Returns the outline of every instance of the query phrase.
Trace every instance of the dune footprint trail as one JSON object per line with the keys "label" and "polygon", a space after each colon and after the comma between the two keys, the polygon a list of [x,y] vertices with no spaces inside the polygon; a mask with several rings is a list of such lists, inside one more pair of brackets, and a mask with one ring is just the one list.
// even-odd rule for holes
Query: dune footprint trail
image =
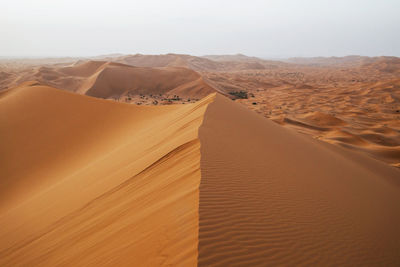
{"label": "dune footprint trail", "polygon": [[399,265],[400,229],[400,198],[399,171],[376,161],[303,136],[267,120],[220,95],[211,95],[194,104],[153,107],[124,104],[75,94],[29,82],[0,96],[0,242],[0,266],[263,266],[286,265]]}

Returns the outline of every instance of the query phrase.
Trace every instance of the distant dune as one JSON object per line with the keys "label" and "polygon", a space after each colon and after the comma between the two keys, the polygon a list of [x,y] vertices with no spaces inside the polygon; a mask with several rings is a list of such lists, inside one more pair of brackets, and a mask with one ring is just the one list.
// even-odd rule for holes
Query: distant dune
{"label": "distant dune", "polygon": [[315,66],[324,66],[351,67],[355,67],[359,66],[364,67],[376,67],[373,65],[383,65],[388,64],[390,65],[395,64],[397,70],[399,67],[400,59],[396,57],[380,56],[382,57],[372,57],[362,56],[352,55],[354,56],[336,57],[304,57],[290,58],[282,61],[285,62],[304,65]]}
{"label": "distant dune", "polygon": [[237,100],[249,108],[280,124],[323,141],[353,150],[359,151],[396,167],[400,167],[400,59],[395,57],[379,57],[373,58],[354,56],[340,58],[328,58],[302,59],[304,64],[290,64],[290,67],[281,67],[276,69],[260,70],[246,70],[233,72],[208,72],[202,74],[212,83],[214,88],[231,93],[242,91],[247,92],[247,98]]}
{"label": "distant dune", "polygon": [[175,94],[186,97],[203,97],[216,91],[211,86],[206,83],[200,75],[192,70],[186,68],[178,67],[150,68],[146,67],[134,67],[116,63],[106,63],[79,87],[78,92],[88,95],[97,97],[108,98],[114,96],[120,96],[130,94]]}
{"label": "distant dune", "polygon": [[232,55],[206,55],[202,57],[205,58],[216,61],[246,61],[248,62],[261,61],[261,59],[256,57],[251,57],[241,54],[236,54]]}
{"label": "distant dune", "polygon": [[[181,67],[162,67],[158,68],[144,67],[135,67],[119,63],[103,61],[80,61],[71,66],[59,67],[42,66],[28,72],[22,73],[19,78],[8,86],[9,88],[26,81],[35,80],[42,84],[79,93],[102,98],[119,97],[126,95],[153,94],[179,94],[179,96],[187,97],[200,98],[216,91],[213,87],[208,84],[201,76],[201,75],[190,69]],[[3,76],[8,75],[4,72]]]}
{"label": "distant dune", "polygon": [[400,59],[396,57],[377,57],[379,58],[375,58],[375,60],[371,60],[367,61],[362,64],[361,68],[365,70],[368,69],[376,69],[382,72],[391,73],[400,76]]}
{"label": "distant dune", "polygon": [[[161,106],[137,106],[75,94],[30,82],[0,94],[0,167],[3,177],[0,184],[0,266],[7,266],[100,266],[258,266],[273,265],[398,266],[400,262],[398,250],[400,246],[400,186],[398,170],[368,157],[308,137],[274,123],[219,94],[212,94],[193,104]],[[314,113],[304,117],[305,123],[327,122],[327,126],[343,124],[340,120],[321,113]],[[91,77],[100,69],[93,63],[81,73]],[[75,70],[68,69],[69,76]],[[122,65],[111,65],[117,69]]]}
{"label": "distant dune", "polygon": [[210,56],[198,57],[187,55],[174,54],[158,55],[144,55],[139,54],[135,55],[131,55],[114,58],[113,61],[135,66],[155,67],[176,66],[186,67],[198,71],[237,71],[249,69],[264,69],[275,68],[279,66],[285,66],[286,63],[275,61],[268,61],[256,58],[252,58],[252,60],[244,60],[244,58],[239,56]]}

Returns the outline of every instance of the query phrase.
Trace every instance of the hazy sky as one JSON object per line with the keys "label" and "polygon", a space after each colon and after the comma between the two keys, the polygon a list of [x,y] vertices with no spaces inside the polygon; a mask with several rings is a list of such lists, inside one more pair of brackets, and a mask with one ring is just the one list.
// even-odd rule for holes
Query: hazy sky
{"label": "hazy sky", "polygon": [[132,53],[159,54],[172,52],[198,55],[243,53],[248,55],[270,57],[309,56],[340,56],[353,54],[368,55],[389,55],[400,56],[400,0],[223,0],[146,0],[142,1],[104,0],[0,0],[0,56],[85,56],[115,53]]}

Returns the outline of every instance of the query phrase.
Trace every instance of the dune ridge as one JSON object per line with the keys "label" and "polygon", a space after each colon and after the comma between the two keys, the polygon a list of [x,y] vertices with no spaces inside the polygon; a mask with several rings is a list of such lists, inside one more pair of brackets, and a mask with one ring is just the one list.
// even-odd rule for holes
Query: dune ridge
{"label": "dune ridge", "polygon": [[[399,266],[400,185],[398,170],[373,159],[313,139],[281,126],[218,94],[212,94],[193,104],[162,106],[137,106],[70,93],[33,82],[28,82],[0,95],[0,112],[1,142],[0,168],[3,177],[0,184],[0,265],[9,266],[99,266],[189,266],[342,265]],[[323,114],[317,113],[304,119],[312,122],[328,118]],[[343,124],[340,120],[328,116],[331,125]]]}
{"label": "dune ridge", "polygon": [[198,208],[198,187],[200,180],[200,145],[197,137],[203,114],[213,95],[193,105],[179,105],[159,107],[141,107],[78,95],[33,83],[28,83],[3,95],[0,99],[1,150],[0,167],[2,174],[0,186],[0,266],[109,265],[130,266],[134,264],[144,266],[177,265],[194,266],[197,260]]}
{"label": "dune ridge", "polygon": [[284,128],[218,95],[213,103],[208,106],[200,131],[201,153],[201,170],[202,174],[199,193],[199,251],[198,266],[308,266],[312,265],[335,266],[395,266],[400,264],[400,258],[398,253],[400,232],[398,226],[400,222],[400,188],[399,171],[375,160],[318,141]]}

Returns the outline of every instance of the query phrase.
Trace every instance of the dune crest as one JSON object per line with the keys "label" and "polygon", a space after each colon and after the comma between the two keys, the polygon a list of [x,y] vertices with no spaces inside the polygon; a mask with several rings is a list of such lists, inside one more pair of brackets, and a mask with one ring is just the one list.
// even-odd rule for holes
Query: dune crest
{"label": "dune crest", "polygon": [[[221,95],[213,94],[193,104],[162,106],[136,106],[70,93],[29,81],[17,88],[3,92],[0,96],[1,158],[2,179],[0,185],[0,266],[53,266],[57,265],[114,266],[196,266],[335,265],[376,265],[399,266],[400,228],[400,192],[399,171],[378,161],[308,137],[274,123]],[[342,123],[333,117],[318,113],[305,118],[312,122],[327,118],[336,125]]]}
{"label": "dune crest", "polygon": [[375,160],[321,142],[301,135],[265,119],[241,106],[218,95],[215,101],[208,106],[200,131],[202,176],[200,185],[199,226],[199,266],[308,266],[312,265],[353,266],[395,266],[399,264],[400,231],[398,226],[400,222],[400,188],[399,171]]}
{"label": "dune crest", "polygon": [[0,168],[3,172],[0,187],[0,265],[12,266],[99,265],[130,265],[153,266],[182,264],[186,266],[196,265],[197,255],[198,213],[198,188],[200,180],[200,145],[198,139],[198,129],[207,106],[213,95],[195,104],[158,107],[141,107],[82,96],[33,83],[28,83],[0,97],[0,122],[2,134]]}

